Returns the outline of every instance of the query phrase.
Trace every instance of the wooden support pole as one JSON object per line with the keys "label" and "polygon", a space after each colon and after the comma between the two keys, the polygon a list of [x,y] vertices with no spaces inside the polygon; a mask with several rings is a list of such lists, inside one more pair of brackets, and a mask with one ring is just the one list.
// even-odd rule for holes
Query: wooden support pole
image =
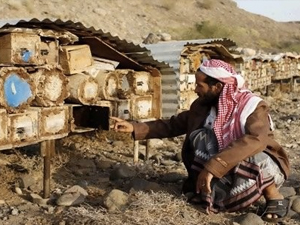
{"label": "wooden support pole", "polygon": [[150,139],[147,139],[146,142],[145,159],[145,161],[148,161],[150,157]]}
{"label": "wooden support pole", "polygon": [[134,147],[133,145],[134,151],[134,158],[133,156],[134,163],[137,163],[138,162],[139,150],[139,141],[134,141]]}
{"label": "wooden support pole", "polygon": [[41,143],[41,155],[43,156],[44,160],[44,167],[43,186],[43,198],[49,198],[50,196],[50,177],[51,173],[50,162],[51,157],[54,155],[55,151],[55,140],[46,140]]}

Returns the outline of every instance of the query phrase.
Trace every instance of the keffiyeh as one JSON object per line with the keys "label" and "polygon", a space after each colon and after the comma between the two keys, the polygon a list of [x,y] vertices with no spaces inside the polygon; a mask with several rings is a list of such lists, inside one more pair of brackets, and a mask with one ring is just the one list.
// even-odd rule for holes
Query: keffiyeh
{"label": "keffiyeh", "polygon": [[220,60],[212,59],[203,62],[199,69],[204,73],[209,76],[221,81],[224,85],[218,101],[218,111],[216,119],[213,127],[218,143],[219,147],[219,151],[225,148],[233,141],[237,139],[243,135],[240,122],[240,115],[244,107],[253,95],[251,91],[245,88],[245,81],[242,76],[236,73],[233,67],[229,64]]}

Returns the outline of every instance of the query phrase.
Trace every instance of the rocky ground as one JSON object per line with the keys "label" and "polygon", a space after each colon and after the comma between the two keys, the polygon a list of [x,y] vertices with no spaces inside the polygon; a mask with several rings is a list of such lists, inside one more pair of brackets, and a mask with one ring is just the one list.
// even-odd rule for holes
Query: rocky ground
{"label": "rocky ground", "polygon": [[[0,192],[0,224],[18,224],[22,225],[45,224],[61,225],[82,224],[203,224],[211,225],[222,224],[265,224],[256,214],[257,208],[263,206],[264,200],[262,199],[255,205],[242,212],[234,213],[223,213],[212,215],[206,215],[200,207],[187,203],[186,198],[180,194],[181,185],[187,175],[180,157],[180,150],[183,136],[170,139],[150,141],[151,151],[149,161],[144,161],[145,149],[145,143],[141,141],[139,159],[138,163],[133,163],[133,142],[130,136],[103,131],[66,137],[56,142],[56,155],[52,158],[51,197],[47,199],[42,199],[42,193],[43,161],[39,154],[39,145],[16,149],[11,149],[0,152],[0,177],[1,181]],[[278,140],[285,148],[289,154],[293,173],[281,189],[284,196],[291,199],[291,209],[287,218],[281,223],[286,225],[299,224],[300,218],[300,192],[299,139],[300,135],[299,128],[300,123],[298,110],[300,101],[296,94],[288,94],[277,97],[265,97],[271,106],[271,113],[276,126],[275,135]]]}

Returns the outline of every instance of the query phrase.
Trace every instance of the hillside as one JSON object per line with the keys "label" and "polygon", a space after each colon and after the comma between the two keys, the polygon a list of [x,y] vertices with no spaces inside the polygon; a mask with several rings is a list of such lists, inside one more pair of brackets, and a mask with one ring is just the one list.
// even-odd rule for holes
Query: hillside
{"label": "hillside", "polygon": [[295,51],[300,52],[300,24],[295,22],[293,23],[280,23],[268,18],[247,12],[245,10],[238,8],[236,3],[231,0],[187,0],[183,1],[163,0],[154,0],[150,1],[142,0],[131,0],[127,1],[119,0],[105,0],[99,1],[87,0],[83,1],[77,0],[54,0],[50,1],[36,0],[0,0],[0,11],[3,19],[23,19],[36,18],[41,19],[46,18],[68,20],[81,22],[88,27],[91,26],[111,33],[129,41],[139,44],[150,33],[167,33],[171,35],[173,40],[188,39],[215,38],[230,38],[236,42],[239,46],[265,50],[269,52],[274,51]]}

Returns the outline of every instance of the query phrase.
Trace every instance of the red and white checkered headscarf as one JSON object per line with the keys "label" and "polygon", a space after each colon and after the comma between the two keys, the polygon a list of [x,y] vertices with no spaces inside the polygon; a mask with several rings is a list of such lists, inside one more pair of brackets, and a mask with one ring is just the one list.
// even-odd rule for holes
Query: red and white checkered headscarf
{"label": "red and white checkered headscarf", "polygon": [[211,59],[203,62],[199,69],[204,73],[209,76],[221,81],[224,85],[218,101],[218,113],[214,123],[214,131],[216,135],[218,141],[219,147],[219,151],[225,148],[233,141],[237,139],[242,136],[242,132],[240,124],[239,119],[243,107],[253,95],[249,90],[245,89],[245,82],[242,76],[236,73],[231,65],[221,60]]}

